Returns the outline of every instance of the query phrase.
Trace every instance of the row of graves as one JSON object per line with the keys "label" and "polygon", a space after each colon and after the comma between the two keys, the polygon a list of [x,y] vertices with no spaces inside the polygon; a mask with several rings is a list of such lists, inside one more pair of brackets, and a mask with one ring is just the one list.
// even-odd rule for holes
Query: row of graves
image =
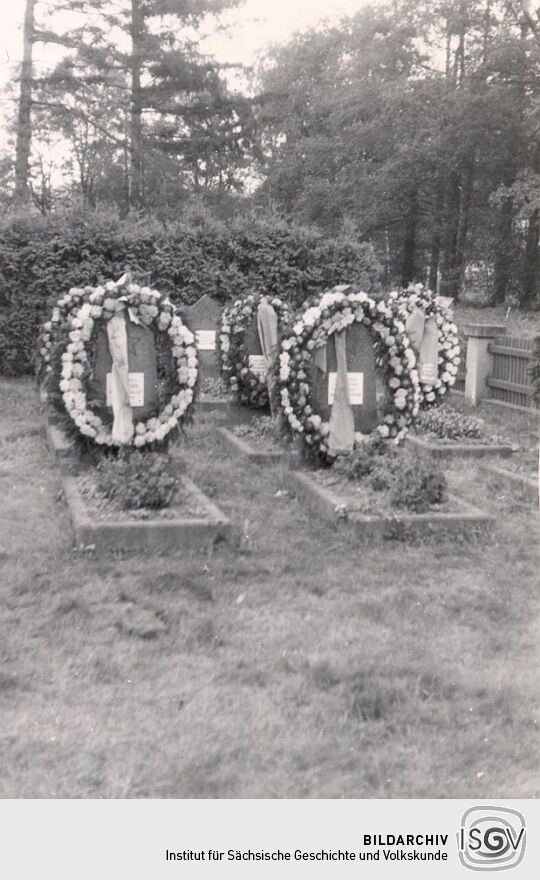
{"label": "row of graves", "polygon": [[405,536],[437,530],[479,532],[489,527],[492,517],[450,493],[439,457],[513,453],[509,445],[474,431],[471,416],[462,416],[467,428],[461,435],[456,428],[456,413],[445,403],[458,371],[460,350],[449,303],[418,284],[377,301],[353,286],[341,285],[310,299],[295,313],[282,298],[261,292],[244,296],[223,308],[206,295],[197,304],[178,309],[166,295],[138,284],[127,274],[97,287],[74,288],[59,299],[41,332],[38,378],[48,405],[48,439],[62,464],[64,492],[78,544],[104,549],[193,548],[234,535],[234,525],[182,469],[174,441],[206,409],[231,456],[243,456],[256,468],[274,464],[281,467],[288,487],[312,512],[361,536]]}

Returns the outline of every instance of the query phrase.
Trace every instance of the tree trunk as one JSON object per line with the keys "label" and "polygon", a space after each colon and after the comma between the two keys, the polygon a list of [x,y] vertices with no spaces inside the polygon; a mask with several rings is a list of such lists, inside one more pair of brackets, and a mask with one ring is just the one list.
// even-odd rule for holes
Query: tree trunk
{"label": "tree trunk", "polygon": [[406,225],[404,233],[402,256],[402,285],[405,286],[416,280],[416,257],[418,214],[418,195],[416,191],[413,191],[410,196],[409,203],[409,209],[406,220]]}
{"label": "tree trunk", "polygon": [[32,56],[34,37],[34,15],[36,0],[26,0],[26,4],[23,35],[23,56],[20,79],[20,91],[16,135],[15,182],[14,200],[16,205],[24,205],[30,200],[31,195],[28,183],[31,140],[31,111],[33,78],[32,61]]}
{"label": "tree trunk", "polygon": [[492,299],[493,304],[500,304],[504,303],[508,290],[511,272],[512,260],[512,236],[513,202],[512,197],[506,197],[501,207],[494,265],[494,283]]}
{"label": "tree trunk", "polygon": [[525,251],[524,282],[524,295],[523,306],[530,306],[540,302],[540,216],[539,210],[537,207],[532,213],[529,220]]}
{"label": "tree trunk", "polygon": [[141,73],[143,54],[144,18],[139,0],[131,0],[131,21],[130,25],[131,49],[130,140],[130,161],[128,187],[129,193],[129,208],[141,208],[143,203],[143,156],[142,133],[142,102]]}
{"label": "tree trunk", "polygon": [[441,288],[443,296],[455,297],[455,277],[460,215],[460,194],[461,178],[457,172],[453,172],[448,183],[447,216],[442,275]]}

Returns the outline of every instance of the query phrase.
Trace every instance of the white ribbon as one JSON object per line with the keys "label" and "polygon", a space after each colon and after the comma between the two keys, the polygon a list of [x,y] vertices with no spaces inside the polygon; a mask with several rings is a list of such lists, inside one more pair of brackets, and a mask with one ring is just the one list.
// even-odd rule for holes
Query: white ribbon
{"label": "white ribbon", "polygon": [[129,395],[129,374],[126,320],[124,314],[119,314],[111,318],[107,323],[107,329],[109,348],[112,360],[111,379],[111,395],[113,414],[112,439],[117,443],[124,444],[130,441],[134,433],[132,412]]}

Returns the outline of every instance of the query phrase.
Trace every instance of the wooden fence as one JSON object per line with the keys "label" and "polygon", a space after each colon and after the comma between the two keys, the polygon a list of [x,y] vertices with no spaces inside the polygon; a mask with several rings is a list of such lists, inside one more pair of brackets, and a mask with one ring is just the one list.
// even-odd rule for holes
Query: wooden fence
{"label": "wooden fence", "polygon": [[500,401],[515,406],[529,407],[534,405],[531,396],[531,381],[528,372],[529,361],[532,357],[533,338],[526,337],[503,336],[490,345],[490,351],[493,357],[493,365],[491,373],[487,380],[489,392],[488,399]]}

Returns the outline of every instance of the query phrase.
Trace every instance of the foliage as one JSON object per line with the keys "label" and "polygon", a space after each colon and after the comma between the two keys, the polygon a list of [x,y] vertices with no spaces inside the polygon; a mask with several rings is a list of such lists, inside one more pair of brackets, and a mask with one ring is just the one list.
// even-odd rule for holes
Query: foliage
{"label": "foliage", "polygon": [[420,432],[433,434],[438,438],[451,440],[470,439],[482,439],[485,435],[485,430],[482,421],[445,405],[438,407],[434,407],[421,411],[416,424]]}
{"label": "foliage", "polygon": [[107,457],[100,461],[95,470],[96,483],[100,492],[124,510],[147,508],[152,509],[160,509],[170,506],[179,486],[179,480],[171,461],[166,455],[159,453],[133,451]]}
{"label": "foliage", "polygon": [[497,303],[507,298],[538,302],[540,280],[535,259],[539,234],[538,205],[528,184],[540,174],[538,143],[538,78],[540,70],[540,42],[532,27],[525,26],[520,0],[450,0],[444,3],[397,0],[391,3],[371,5],[337,25],[298,35],[290,44],[273,51],[262,72],[260,122],[265,158],[261,197],[269,197],[296,216],[333,230],[349,222],[383,254],[389,283],[407,284],[413,280],[426,280],[434,290],[440,277],[442,292],[456,298],[462,293],[466,265],[472,261],[487,262],[493,269],[490,294]]}
{"label": "foliage", "polygon": [[269,215],[243,214],[226,223],[213,218],[203,211],[193,211],[174,223],[163,224],[155,220],[120,220],[111,213],[80,212],[50,215],[46,218],[31,216],[7,219],[0,225],[0,374],[13,375],[31,372],[39,326],[49,315],[58,297],[73,287],[99,284],[109,278],[117,278],[128,268],[139,283],[155,285],[176,304],[193,304],[206,292],[222,304],[254,289],[263,289],[281,296],[294,306],[300,304],[309,294],[345,279],[357,283],[368,291],[378,290],[380,267],[370,247],[347,235],[330,238],[310,228]]}
{"label": "foliage", "polygon": [[439,504],[444,501],[447,485],[446,477],[441,469],[432,459],[412,454],[402,450],[398,450],[381,442],[369,442],[358,445],[351,455],[339,461],[339,469],[352,481],[365,481],[366,485],[375,491],[388,492],[391,503],[397,507],[420,513],[427,511],[435,504]]}

